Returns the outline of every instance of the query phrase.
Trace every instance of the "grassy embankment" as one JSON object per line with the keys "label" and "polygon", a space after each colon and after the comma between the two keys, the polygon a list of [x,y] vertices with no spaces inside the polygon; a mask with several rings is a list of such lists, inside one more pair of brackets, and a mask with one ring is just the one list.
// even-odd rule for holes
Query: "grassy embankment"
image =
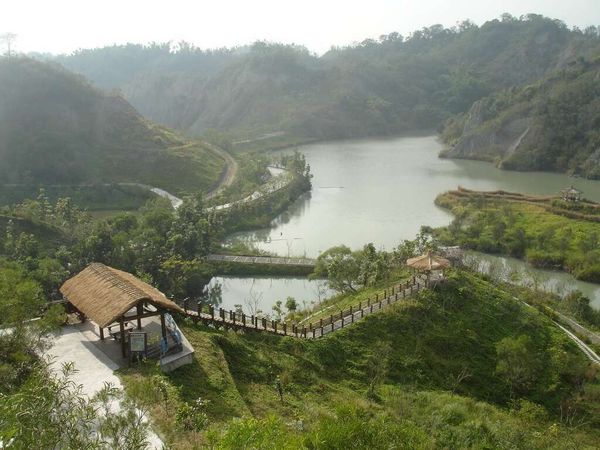
{"label": "grassy embankment", "polygon": [[554,197],[536,197],[504,192],[479,192],[460,189],[442,194],[435,199],[437,205],[450,210],[455,216],[454,222],[447,227],[436,230],[436,235],[442,242],[488,253],[503,254],[524,259],[535,267],[559,269],[572,273],[578,279],[593,282],[600,282],[600,204],[584,201],[576,203],[566,202]]}
{"label": "grassy embankment", "polygon": [[[544,316],[512,299],[512,295],[467,272],[453,272],[443,290],[423,291],[418,298],[397,304],[316,342],[259,334],[239,334],[184,323],[180,325],[197,352],[193,363],[164,376],[151,364],[120,371],[128,393],[149,409],[155,425],[173,448],[192,448],[210,444],[217,448],[466,448],[593,448],[598,441],[599,391],[597,375],[577,348]],[[528,335],[527,356],[517,361],[524,364],[527,382],[517,387],[497,370],[501,358],[496,348],[502,340]],[[277,376],[282,383],[283,401],[279,399],[276,387]],[[188,412],[197,404],[194,415]]]}

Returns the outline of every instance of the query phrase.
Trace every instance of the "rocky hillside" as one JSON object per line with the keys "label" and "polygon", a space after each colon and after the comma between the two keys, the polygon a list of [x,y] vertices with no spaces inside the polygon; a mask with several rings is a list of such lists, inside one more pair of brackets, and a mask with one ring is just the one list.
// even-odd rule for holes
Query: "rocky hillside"
{"label": "rocky hillside", "polygon": [[3,184],[74,185],[126,182],[143,183],[179,192],[207,189],[217,181],[223,166],[223,160],[198,143],[187,142],[165,129],[148,122],[121,96],[104,93],[91,86],[80,76],[70,73],[58,65],[39,62],[28,58],[0,59],[0,168],[0,178]]}
{"label": "rocky hillside", "polygon": [[553,73],[539,82],[519,88],[510,88],[476,101],[467,113],[448,120],[442,136],[449,147],[442,154],[448,157],[478,159],[495,162],[501,168],[517,170],[540,170],[570,173],[590,178],[600,178],[600,57],[588,59],[580,58],[563,69]]}
{"label": "rocky hillside", "polygon": [[389,134],[415,128],[434,129],[452,115],[467,111],[473,102],[499,89],[532,82],[583,55],[587,55],[600,45],[597,30],[584,33],[571,30],[561,22],[536,15],[529,15],[518,19],[505,14],[501,19],[490,21],[479,27],[467,21],[451,29],[436,25],[414,32],[408,38],[392,33],[345,48],[334,48],[319,58],[302,47],[261,43],[245,48],[207,52],[185,45],[171,51],[163,46],[126,46],[82,51],[58,58],[63,65],[83,74],[100,86],[120,89],[126,98],[147,117],[193,134],[200,134],[211,128],[225,130],[241,139],[272,132],[279,132],[313,138],[351,137]]}

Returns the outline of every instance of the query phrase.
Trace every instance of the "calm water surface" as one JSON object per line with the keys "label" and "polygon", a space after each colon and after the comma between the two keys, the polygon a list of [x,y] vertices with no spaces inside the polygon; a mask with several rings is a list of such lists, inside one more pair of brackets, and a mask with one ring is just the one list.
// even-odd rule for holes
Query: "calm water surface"
{"label": "calm water surface", "polygon": [[[452,218],[450,214],[434,205],[434,199],[440,193],[460,186],[476,190],[503,190],[542,195],[556,194],[559,190],[572,184],[583,192],[586,198],[600,202],[600,182],[572,178],[566,175],[534,172],[511,172],[498,170],[488,163],[474,161],[439,159],[437,155],[442,147],[435,136],[387,139],[342,141],[309,145],[298,149],[305,154],[314,176],[312,192],[298,200],[288,211],[273,221],[271,228],[233,235],[231,239],[240,239],[253,242],[257,247],[282,255],[314,257],[331,246],[344,244],[356,249],[371,241],[379,248],[391,249],[404,239],[413,239],[422,225],[439,226],[447,225]],[[593,298],[596,306],[600,308],[600,286],[582,282],[581,286]],[[565,274],[553,274],[560,278],[559,283],[569,282],[579,287],[573,278]],[[233,289],[244,289],[248,282],[241,282]],[[262,297],[267,297],[272,287],[267,287]],[[298,296],[300,288],[291,290]],[[237,291],[240,298],[247,294]],[[229,279],[231,286],[237,284]]]}
{"label": "calm water surface", "polygon": [[422,137],[405,137],[396,139],[347,141],[316,144],[298,148],[305,155],[314,175],[312,192],[295,203],[289,210],[274,221],[271,228],[234,235],[234,237],[254,242],[258,247],[285,256],[289,255],[314,257],[331,246],[344,244],[356,249],[371,241],[378,247],[391,249],[404,239],[413,239],[422,225],[439,226],[447,225],[451,219],[451,214],[433,205],[437,194],[460,187],[477,190],[494,190],[501,189],[532,194],[555,194],[561,189],[572,184],[584,191],[584,196],[600,202],[600,182],[578,179],[559,174],[511,172],[498,170],[488,163],[474,161],[441,159],[437,156],[442,147],[435,136]]}
{"label": "calm water surface", "polygon": [[217,282],[221,284],[223,293],[221,307],[227,310],[235,310],[236,305],[241,305],[246,314],[256,314],[256,310],[260,309],[264,314],[272,314],[272,305],[281,300],[284,306],[287,297],[292,297],[298,302],[298,307],[303,309],[308,308],[333,295],[332,291],[327,288],[325,280],[309,280],[305,278],[287,277],[274,278],[266,277],[232,277],[226,276],[213,278],[209,286],[212,287]]}

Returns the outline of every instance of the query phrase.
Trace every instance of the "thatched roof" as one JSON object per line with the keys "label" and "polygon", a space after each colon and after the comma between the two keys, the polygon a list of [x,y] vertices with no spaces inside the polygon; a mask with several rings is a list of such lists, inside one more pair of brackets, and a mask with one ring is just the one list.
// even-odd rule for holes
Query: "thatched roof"
{"label": "thatched roof", "polygon": [[561,193],[566,194],[582,194],[583,192],[579,190],[578,190],[571,185],[569,188],[562,189],[561,192]]}
{"label": "thatched roof", "polygon": [[84,270],[67,281],[61,286],[60,290],[64,297],[80,311],[101,327],[105,327],[114,322],[131,309],[143,301],[147,301],[156,307],[178,312],[183,312],[180,307],[166,297],[163,293],[129,273],[112,268],[99,263],[93,263]]}
{"label": "thatched roof", "polygon": [[450,267],[451,264],[449,260],[438,256],[427,253],[427,254],[412,258],[411,258],[406,261],[407,266],[414,268],[418,270],[425,271],[437,270],[445,268]]}

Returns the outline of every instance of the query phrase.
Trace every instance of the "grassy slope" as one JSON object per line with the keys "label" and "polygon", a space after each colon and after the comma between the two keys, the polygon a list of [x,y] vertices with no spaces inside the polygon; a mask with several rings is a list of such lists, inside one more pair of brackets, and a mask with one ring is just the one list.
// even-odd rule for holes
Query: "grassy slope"
{"label": "grassy slope", "polygon": [[[424,448],[441,447],[591,448],[600,436],[588,426],[569,430],[543,418],[548,413],[538,407],[518,413],[501,408],[510,400],[508,386],[496,374],[496,342],[505,337],[526,334],[532,337],[540,363],[535,387],[527,395],[530,400],[542,403],[554,414],[559,402],[576,394],[569,381],[573,368],[586,366],[587,362],[574,346],[541,314],[524,308],[507,294],[473,275],[459,273],[453,275],[443,291],[426,291],[418,300],[400,304],[369,317],[351,327],[314,342],[257,334],[242,335],[183,324],[182,329],[196,349],[195,363],[161,377],[168,384],[169,399],[165,404],[157,393],[152,375],[158,370],[150,366],[125,370],[121,374],[129,393],[151,409],[153,418],[168,440],[180,448],[190,448],[211,439],[225,448],[299,448],[346,448],[352,444],[366,447],[395,445]],[[205,409],[211,424],[207,433],[178,432],[174,418],[181,402],[193,403],[198,396],[211,401]],[[372,402],[365,397],[374,360],[385,360],[390,365],[383,385],[377,389],[378,401]],[[578,409],[578,417],[598,421],[597,411],[588,403]],[[274,384],[276,375],[280,377],[285,393],[285,401],[280,404]],[[304,431],[300,433],[284,423],[302,419]],[[470,376],[457,384],[457,375],[466,370]],[[588,398],[598,386],[592,383],[585,388]],[[382,352],[382,343],[389,343],[388,350]],[[231,420],[235,417],[245,417],[242,422]],[[282,419],[268,419],[272,414]]]}
{"label": "grassy slope", "polygon": [[449,192],[439,196],[435,203],[452,211],[457,218],[454,224],[437,232],[443,241],[486,252],[508,254],[512,256],[524,258],[533,264],[542,267],[562,268],[587,281],[600,281],[600,251],[598,244],[600,229],[600,205],[592,203],[569,204],[556,199],[543,199],[510,194],[482,193],[463,190]]}
{"label": "grassy slope", "polygon": [[70,73],[58,66],[39,62],[26,58],[0,59],[0,95],[3,99],[0,109],[0,173],[3,183],[33,185],[80,185],[125,182],[134,182],[156,186],[177,194],[209,190],[218,180],[224,164],[221,158],[209,150],[200,142],[188,142],[164,128],[152,124],[139,115],[136,110],[118,95],[104,93],[93,88],[80,77]]}

